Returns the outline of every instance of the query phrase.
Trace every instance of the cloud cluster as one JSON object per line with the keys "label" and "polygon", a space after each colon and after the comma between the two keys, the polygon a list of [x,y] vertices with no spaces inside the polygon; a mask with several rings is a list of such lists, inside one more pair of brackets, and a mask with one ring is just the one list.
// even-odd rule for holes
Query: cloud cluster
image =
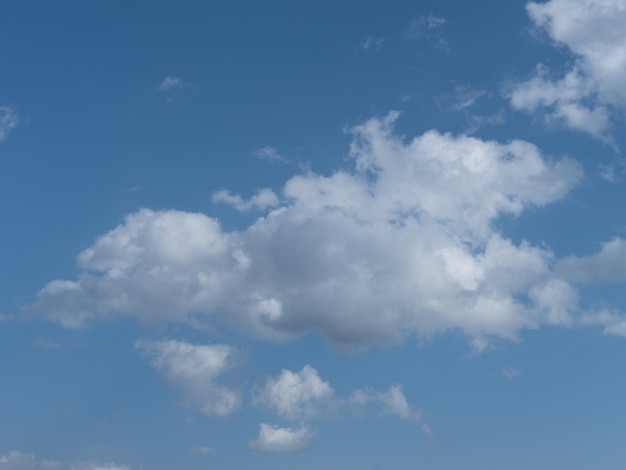
{"label": "cloud cluster", "polygon": [[[293,337],[312,329],[325,335],[334,347],[352,349],[401,341],[408,333],[424,337],[456,328],[481,345],[490,337],[514,338],[520,329],[549,324],[568,324],[574,296],[571,287],[552,273],[553,254],[546,249],[524,242],[516,245],[493,226],[500,216],[515,216],[528,208],[539,207],[564,197],[582,178],[581,166],[569,159],[547,160],[534,145],[519,140],[504,144],[431,131],[409,140],[394,134],[392,125],[398,114],[392,113],[384,119],[372,119],[354,128],[350,153],[354,167],[325,176],[311,172],[292,177],[284,184],[279,205],[243,230],[228,232],[221,228],[219,221],[198,212],[139,210],[80,254],[78,261],[82,271],[77,281],[54,280],[42,289],[25,313],[47,318],[69,328],[83,327],[94,321],[115,314],[132,315],[144,322],[185,322],[195,327],[225,326],[256,337],[275,340]],[[236,200],[243,207],[254,206],[254,201]],[[557,292],[563,305],[548,297]]]}
{"label": "cloud cluster", "polygon": [[626,27],[626,4],[621,0],[551,0],[544,3],[531,2],[527,4],[527,11],[536,28],[546,33],[558,45],[568,50],[575,58],[573,65],[562,78],[552,78],[547,68],[540,64],[534,77],[514,87],[511,96],[511,103],[515,108],[531,112],[545,107],[547,120],[559,122],[572,129],[586,132],[598,139],[608,141],[612,115],[626,108],[626,90],[623,85],[626,79]]}
{"label": "cloud cluster", "polygon": [[268,378],[257,386],[253,392],[253,403],[257,406],[265,409],[288,421],[300,423],[300,429],[288,428],[261,423],[258,439],[248,444],[251,448],[270,451],[296,451],[308,447],[316,434],[306,422],[315,419],[332,417],[343,411],[357,412],[361,415],[369,405],[377,406],[381,414],[394,416],[417,425],[428,435],[432,436],[431,430],[422,420],[421,413],[409,405],[400,385],[394,385],[384,392],[367,389],[357,389],[347,398],[337,397],[331,385],[321,379],[317,370],[308,364],[299,373],[284,369],[278,377]]}
{"label": "cloud cluster", "polygon": [[34,454],[27,454],[15,451],[12,451],[8,453],[0,456],[0,470],[130,470],[130,466],[120,466],[113,463],[103,465],[90,463],[71,463],[71,464],[55,461],[39,459]]}
{"label": "cloud cluster", "polygon": [[195,345],[174,340],[158,341],[141,340],[136,342],[136,348],[148,358],[155,369],[162,374],[172,385],[180,390],[185,398],[185,404],[198,409],[207,415],[228,416],[240,408],[241,404],[241,393],[234,389],[218,383],[217,378],[236,364],[238,353],[232,347],[224,345]]}

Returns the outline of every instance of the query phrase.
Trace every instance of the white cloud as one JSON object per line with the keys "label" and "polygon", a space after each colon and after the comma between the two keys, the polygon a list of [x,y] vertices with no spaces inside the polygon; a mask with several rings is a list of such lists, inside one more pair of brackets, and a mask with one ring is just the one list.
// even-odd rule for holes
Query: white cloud
{"label": "white cloud", "polygon": [[45,460],[39,460],[32,454],[26,454],[15,451],[12,451],[4,455],[0,456],[0,470],[37,470],[62,469],[63,467],[60,462]]}
{"label": "white cloud", "polygon": [[188,406],[196,407],[205,414],[225,417],[239,409],[241,405],[241,393],[231,388],[215,382],[217,378],[236,364],[237,360],[237,351],[227,345],[194,345],[174,340],[164,341],[153,341],[143,340],[136,343],[136,347],[149,359],[156,370],[163,374],[172,385],[181,390]]}
{"label": "white cloud", "polygon": [[546,159],[534,145],[518,140],[506,144],[430,131],[409,141],[392,133],[395,113],[384,119],[374,119],[354,128],[350,154],[355,168],[324,175],[310,172],[292,177],[283,186],[280,205],[246,228],[231,232],[222,230],[218,221],[200,213],[142,210],[127,216],[121,225],[98,238],[78,259],[82,271],[77,281],[53,280],[38,293],[35,303],[25,308],[25,313],[40,315],[74,329],[113,314],[133,315],[144,321],[184,322],[196,327],[226,326],[262,339],[291,338],[311,329],[323,333],[337,348],[359,348],[399,341],[412,331],[423,337],[453,329],[461,330],[476,343],[484,344],[490,336],[514,338],[520,330],[553,323],[554,306],[548,307],[537,290],[554,278],[552,252],[525,242],[516,245],[493,227],[495,220],[561,199],[582,177],[581,167],[570,159]]}
{"label": "white cloud", "polygon": [[276,148],[268,146],[266,146],[255,150],[252,152],[253,156],[267,161],[271,163],[289,163],[289,160],[282,156]]}
{"label": "white cloud", "polygon": [[521,376],[521,371],[517,369],[510,366],[508,366],[500,370],[501,373],[506,379],[511,380],[513,379]]}
{"label": "white cloud", "polygon": [[259,435],[257,439],[248,443],[251,449],[274,452],[294,452],[303,450],[309,447],[316,434],[312,429],[307,426],[302,426],[296,429],[292,428],[284,428],[264,423],[260,424]]}
{"label": "white cloud", "polygon": [[334,417],[338,412],[349,410],[362,414],[366,406],[373,404],[377,406],[381,414],[394,416],[417,425],[431,437],[433,432],[422,420],[421,413],[407,402],[401,386],[397,385],[392,386],[386,391],[382,392],[369,389],[357,389],[348,398],[336,397],[333,389],[328,382],[322,381],[317,370],[308,364],[299,372],[295,373],[284,369],[278,377],[267,379],[253,391],[253,400],[254,404],[262,407],[285,419],[302,423],[313,419]]}
{"label": "white cloud", "polygon": [[184,88],[186,86],[185,82],[181,79],[177,77],[172,76],[168,76],[159,84],[158,90],[162,92]]}
{"label": "white cloud", "polygon": [[622,0],[551,0],[544,3],[528,2],[527,7],[528,13],[536,28],[547,33],[556,44],[565,48],[574,56],[575,62],[563,78],[555,80],[548,76],[548,70],[540,65],[535,77],[514,87],[511,96],[511,103],[515,108],[531,112],[541,108],[547,108],[547,120],[559,121],[569,128],[586,132],[599,139],[609,141],[608,134],[614,109],[624,109],[626,105],[626,90],[623,85],[626,79],[626,30],[623,26],[626,22],[626,3]]}
{"label": "white cloud", "polygon": [[447,40],[445,39],[441,30],[446,23],[446,18],[430,13],[427,15],[423,15],[414,19],[410,23],[409,28],[405,34],[407,38],[415,40],[420,39],[425,39],[434,46],[441,49],[449,50],[449,46]]}
{"label": "white cloud", "polygon": [[370,36],[363,40],[360,45],[361,49],[366,51],[371,50],[379,50],[383,43],[384,43],[385,39],[381,37],[372,37]]}
{"label": "white cloud", "polygon": [[212,199],[214,203],[222,203],[230,205],[239,211],[247,211],[253,209],[265,210],[266,209],[278,206],[280,202],[278,197],[271,189],[265,188],[260,190],[248,200],[244,200],[239,194],[234,195],[226,190],[221,190],[214,193]]}
{"label": "white cloud", "polygon": [[556,266],[556,270],[563,278],[575,283],[588,284],[611,282],[622,282],[626,281],[626,240],[619,238],[614,238],[613,240],[603,243],[599,252],[592,255],[579,257],[575,256],[571,256],[560,260]]}
{"label": "white cloud", "polygon": [[22,453],[16,451],[12,451],[7,454],[0,456],[0,470],[51,470],[55,469],[62,470],[130,470],[130,467],[125,465],[120,466],[113,463],[105,464],[83,463],[68,463],[39,459],[35,455]]}
{"label": "white cloud", "polygon": [[391,415],[399,418],[405,421],[413,423],[417,425],[429,436],[433,436],[432,431],[428,425],[423,422],[421,412],[409,405],[403,392],[402,387],[398,385],[394,385],[384,392],[368,390],[357,390],[353,392],[348,401],[351,406],[360,408],[370,404],[374,404],[378,406],[382,415]]}
{"label": "white cloud", "polygon": [[284,369],[277,378],[269,378],[254,391],[254,404],[267,408],[285,419],[296,420],[309,419],[318,415],[331,404],[334,397],[334,391],[328,382],[321,381],[318,371],[309,365],[305,365],[300,372],[295,373]]}
{"label": "white cloud", "polygon": [[0,106],[0,142],[7,138],[10,133],[19,125],[19,120],[16,114],[12,107],[6,106]]}

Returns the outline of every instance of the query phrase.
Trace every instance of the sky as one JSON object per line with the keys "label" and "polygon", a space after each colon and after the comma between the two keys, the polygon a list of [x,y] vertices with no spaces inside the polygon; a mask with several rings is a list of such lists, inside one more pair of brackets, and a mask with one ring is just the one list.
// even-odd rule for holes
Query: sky
{"label": "sky", "polygon": [[51,2],[5,1],[0,18],[0,365],[0,470],[166,470],[235,469],[282,470],[625,469],[626,321],[626,139],[626,0],[472,1],[219,1]]}

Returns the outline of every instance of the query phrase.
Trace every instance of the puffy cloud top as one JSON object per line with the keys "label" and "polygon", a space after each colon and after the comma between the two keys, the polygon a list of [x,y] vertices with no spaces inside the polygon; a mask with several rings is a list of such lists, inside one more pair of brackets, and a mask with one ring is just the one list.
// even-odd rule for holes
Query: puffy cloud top
{"label": "puffy cloud top", "polygon": [[516,215],[529,207],[541,206],[562,198],[582,177],[580,165],[568,159],[547,160],[534,145],[519,140],[504,144],[431,131],[409,140],[393,133],[394,112],[384,119],[372,119],[354,128],[350,152],[354,167],[325,176],[310,172],[292,177],[284,185],[279,205],[241,231],[225,232],[218,221],[200,213],[142,210],[127,216],[121,225],[100,237],[78,257],[82,271],[77,281],[54,280],[39,292],[36,302],[25,309],[69,327],[81,327],[113,313],[137,316],[142,321],[186,322],[193,326],[224,325],[258,337],[273,339],[290,338],[311,329],[325,334],[336,348],[358,348],[401,340],[408,331],[426,335],[458,328],[474,339],[492,335],[513,338],[521,328],[563,321],[567,315],[553,315],[554,306],[534,300],[530,293],[543,289],[551,278],[552,253],[526,243],[516,245],[494,229],[494,222],[503,215]]}

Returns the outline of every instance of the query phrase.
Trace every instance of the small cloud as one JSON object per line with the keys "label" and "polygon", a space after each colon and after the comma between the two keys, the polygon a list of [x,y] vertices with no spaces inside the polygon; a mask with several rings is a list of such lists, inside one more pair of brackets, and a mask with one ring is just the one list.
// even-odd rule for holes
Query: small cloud
{"label": "small cloud", "polygon": [[213,454],[215,453],[215,449],[205,446],[197,446],[199,447],[194,447],[190,448],[190,451],[194,453],[207,454]]}
{"label": "small cloud", "polygon": [[508,366],[500,370],[501,373],[506,379],[511,380],[520,376],[521,376],[521,371],[517,369],[510,366]]}
{"label": "small cloud", "polygon": [[220,190],[213,194],[212,201],[215,203],[223,203],[231,206],[241,212],[253,209],[265,210],[272,207],[276,207],[280,202],[278,197],[270,188],[265,188],[260,190],[248,200],[244,200],[239,194],[232,194],[226,190]]}
{"label": "small cloud", "polygon": [[18,126],[20,122],[13,108],[6,106],[0,106],[0,142],[7,138],[10,133]]}
{"label": "small cloud", "polygon": [[503,124],[505,121],[503,110],[488,114],[481,115],[470,111],[470,109],[478,105],[480,101],[491,96],[487,91],[480,89],[476,89],[466,85],[458,85],[454,87],[453,92],[442,96],[436,99],[440,108],[449,111],[462,113],[465,117],[467,128],[463,133],[469,135],[473,134],[479,129],[486,126]]}
{"label": "small cloud", "polygon": [[161,83],[157,89],[162,92],[166,92],[170,90],[174,90],[184,88],[186,85],[184,81],[178,77],[168,76]]}
{"label": "small cloud", "polygon": [[37,349],[44,350],[54,349],[58,349],[60,346],[59,344],[53,341],[43,338],[37,338],[32,342],[32,346]]}
{"label": "small cloud", "polygon": [[427,15],[423,15],[412,20],[409,25],[409,29],[406,31],[405,35],[408,39],[415,40],[425,39],[433,45],[434,47],[445,50],[449,50],[449,46],[447,41],[443,36],[441,29],[446,23],[446,18],[430,13]]}
{"label": "small cloud", "polygon": [[614,183],[616,179],[615,170],[612,166],[608,165],[600,165],[598,172],[598,175],[603,179],[609,182]]}
{"label": "small cloud", "polygon": [[121,192],[125,193],[136,192],[141,191],[141,187],[138,185],[133,185],[133,186],[121,190]]}
{"label": "small cloud", "polygon": [[426,434],[430,437],[435,436],[430,426],[423,422],[422,413],[410,405],[407,400],[400,385],[393,385],[386,392],[381,392],[359,389],[354,391],[348,400],[348,404],[352,406],[354,411],[361,412],[362,408],[369,404],[374,404],[378,406],[382,415],[390,415],[415,424]]}
{"label": "small cloud", "polygon": [[260,423],[259,435],[256,440],[249,443],[249,448],[251,449],[272,452],[295,452],[303,450],[309,447],[316,434],[313,430],[307,426],[302,426],[298,429],[290,428],[284,428],[264,423]]}
{"label": "small cloud", "polygon": [[138,340],[135,346],[150,362],[153,367],[181,391],[185,399],[184,404],[207,414],[222,417],[230,416],[241,407],[241,393],[228,385],[219,384],[219,376],[236,365],[239,360],[239,354],[235,348],[225,345],[196,345],[174,340],[164,341]]}
{"label": "small cloud", "polygon": [[611,183],[614,183],[618,180],[622,178],[626,172],[626,159],[621,158],[614,164],[600,164],[597,173],[601,178]]}
{"label": "small cloud", "polygon": [[255,405],[263,407],[274,412],[285,419],[298,420],[312,418],[318,415],[326,408],[330,406],[334,398],[334,391],[328,382],[322,381],[317,370],[309,365],[305,365],[299,373],[284,369],[277,378],[267,378],[263,384],[257,387],[253,396],[253,401]]}
{"label": "small cloud", "polygon": [[368,37],[362,41],[360,45],[361,49],[366,51],[371,50],[379,50],[385,40],[383,37]]}
{"label": "small cloud", "polygon": [[257,149],[252,152],[253,156],[267,161],[271,163],[281,163],[283,164],[290,163],[289,160],[284,157],[279,153],[277,149],[269,146],[267,146]]}

